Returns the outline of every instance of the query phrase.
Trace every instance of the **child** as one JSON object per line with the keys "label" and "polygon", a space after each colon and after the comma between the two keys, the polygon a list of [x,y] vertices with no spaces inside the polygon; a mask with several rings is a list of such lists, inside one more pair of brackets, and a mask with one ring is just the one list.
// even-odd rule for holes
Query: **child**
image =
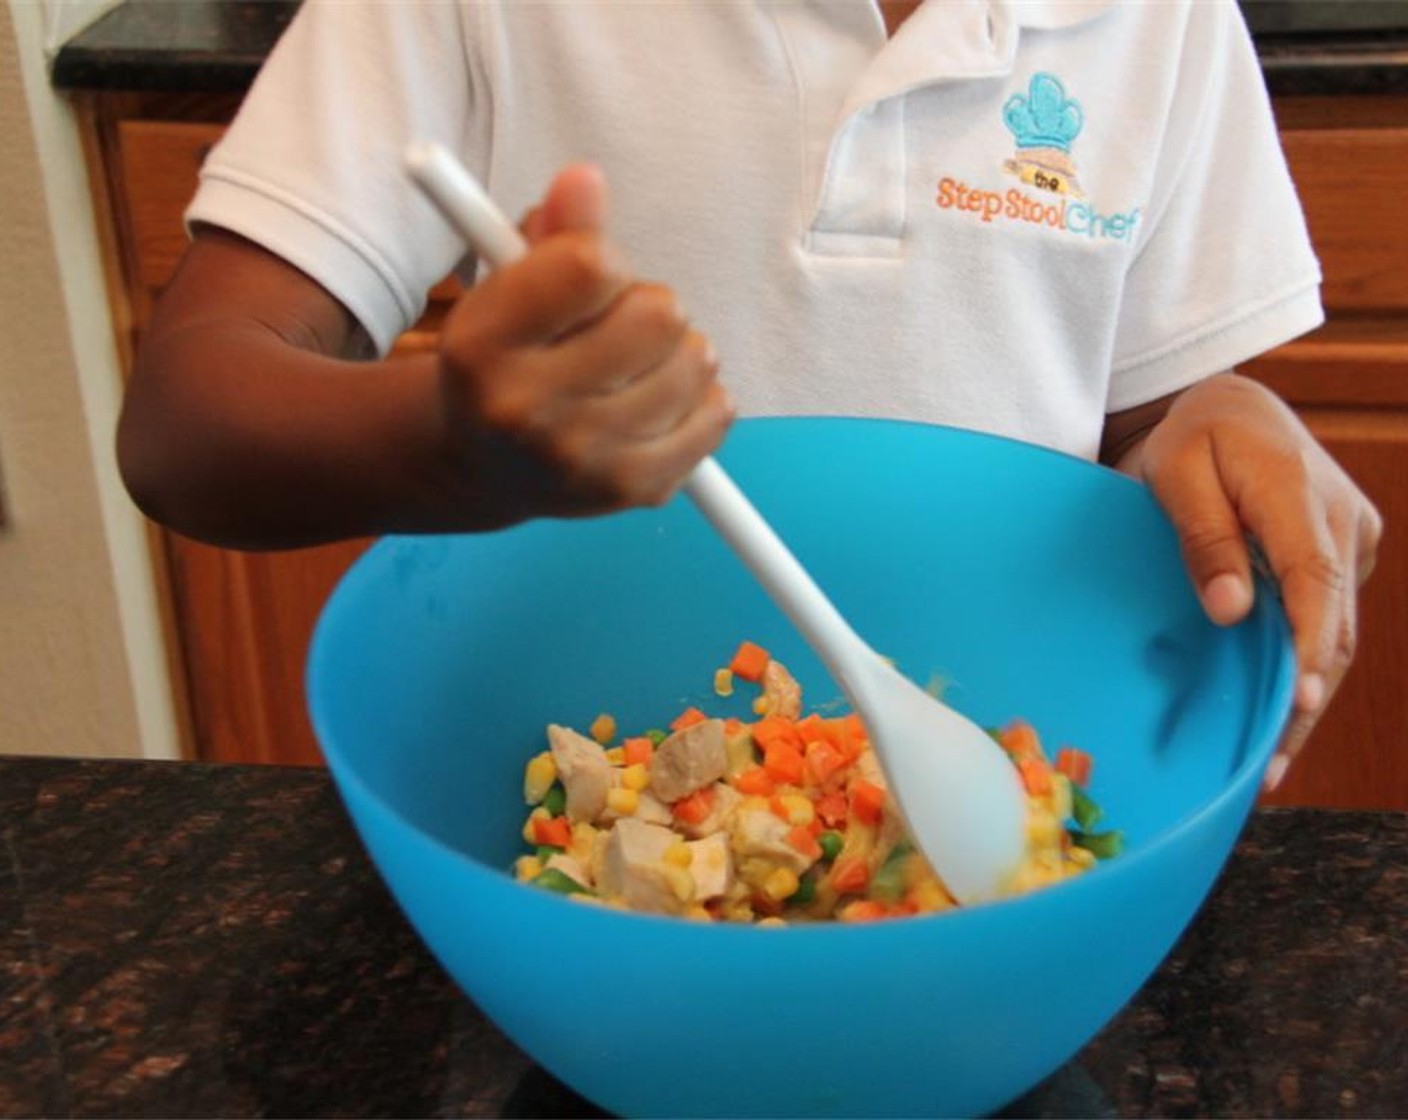
{"label": "child", "polygon": [[[175,530],[231,547],[270,548],[386,532],[481,531],[537,516],[584,516],[667,499],[693,464],[720,443],[736,411],[896,416],[993,431],[1113,464],[1148,483],[1181,533],[1190,574],[1211,618],[1232,624],[1251,606],[1247,533],[1256,538],[1281,582],[1300,660],[1295,719],[1267,778],[1277,782],[1346,669],[1353,643],[1356,588],[1371,568],[1381,525],[1376,511],[1279,399],[1231,368],[1319,324],[1318,275],[1251,45],[1232,0],[1129,5],[1073,0],[790,3],[328,3],[307,0],[205,170],[188,218],[196,236],[179,274],[160,305],[129,390],[118,441],[123,477],[142,508]],[[400,157],[412,139],[438,140],[458,152],[506,209],[526,211],[529,257],[465,292],[449,313],[437,353],[388,356],[393,340],[421,314],[427,289],[462,260],[463,246],[405,176]]]}

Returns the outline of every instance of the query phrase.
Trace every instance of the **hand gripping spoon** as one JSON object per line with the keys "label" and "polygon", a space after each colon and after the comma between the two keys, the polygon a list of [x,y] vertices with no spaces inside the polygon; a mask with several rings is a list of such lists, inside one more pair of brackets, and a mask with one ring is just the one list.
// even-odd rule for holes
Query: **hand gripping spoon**
{"label": "hand gripping spoon", "polygon": [[[979,726],[951,709],[898,673],[857,635],[713,457],[701,460],[684,483],[684,491],[745,563],[818,654],[863,721],[897,803],[918,846],[958,902],[970,904],[999,896],[1024,855],[1027,800],[1016,769],[1001,747]],[[413,144],[406,153],[407,171],[451,224],[492,267],[506,267],[527,252],[526,242],[464,166],[445,147],[425,142]]]}

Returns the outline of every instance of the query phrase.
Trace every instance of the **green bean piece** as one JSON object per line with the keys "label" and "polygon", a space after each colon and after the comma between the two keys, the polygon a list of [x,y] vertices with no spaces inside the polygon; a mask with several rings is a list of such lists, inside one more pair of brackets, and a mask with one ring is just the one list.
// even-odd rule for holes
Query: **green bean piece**
{"label": "green bean piece", "polygon": [[576,880],[557,868],[546,868],[530,881],[533,885],[565,895],[580,893],[588,894],[592,893]]}
{"label": "green bean piece", "polygon": [[543,798],[542,805],[552,817],[560,816],[565,810],[566,796],[565,788],[559,783],[555,782],[549,789]]}

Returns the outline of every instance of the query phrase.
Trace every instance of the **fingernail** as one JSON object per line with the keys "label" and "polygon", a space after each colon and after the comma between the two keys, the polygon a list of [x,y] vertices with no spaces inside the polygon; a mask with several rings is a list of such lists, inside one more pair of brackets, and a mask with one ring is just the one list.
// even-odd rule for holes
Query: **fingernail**
{"label": "fingernail", "polygon": [[1203,597],[1210,615],[1216,620],[1234,620],[1240,618],[1251,607],[1251,592],[1246,580],[1233,572],[1224,572],[1214,577],[1204,585]]}
{"label": "fingernail", "polygon": [[1283,754],[1276,754],[1270,761],[1264,774],[1263,785],[1267,792],[1274,791],[1281,783],[1289,766],[1290,760]]}
{"label": "fingernail", "polygon": [[1312,672],[1301,675],[1297,684],[1296,705],[1301,711],[1308,712],[1318,711],[1324,703],[1326,687],[1324,678],[1321,674]]}

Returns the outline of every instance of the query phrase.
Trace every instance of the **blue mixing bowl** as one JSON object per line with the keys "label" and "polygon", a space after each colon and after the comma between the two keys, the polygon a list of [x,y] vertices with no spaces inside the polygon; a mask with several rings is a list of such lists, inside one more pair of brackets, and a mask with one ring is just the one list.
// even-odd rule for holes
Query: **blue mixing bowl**
{"label": "blue mixing bowl", "polygon": [[1209,624],[1192,593],[1170,525],[1144,488],[1108,470],[1017,442],[930,426],[870,420],[762,419],[739,422],[719,458],[865,639],[922,684],[942,680],[947,701],[986,726],[1027,718],[1050,745],[1077,744],[1096,756],[1092,793],[1127,838],[1125,854],[1085,875],[1031,895],[948,914],[866,924],[766,928],[701,924],[585,906],[514,881],[508,868],[521,849],[523,767],[553,721],[584,728],[603,711],[628,730],[657,726],[691,703],[715,714],[739,714],[712,693],[712,674],[744,637],[768,647],[803,682],[809,707],[835,700],[839,691],[778,610],[687,501],[590,521],[537,522],[490,535],[383,539],[352,568],[329,601],[315,635],[308,673],[311,712],[335,782],[374,862],[422,938],[463,989],[529,1056],[603,1109],[634,1115],[898,1116],[983,1114],[1015,1098],[1074,1055],[1131,997],[1170,949],[1215,880],[1245,820],[1289,709],[1294,662],[1283,611],[1265,585],[1249,620],[1228,630]]}

